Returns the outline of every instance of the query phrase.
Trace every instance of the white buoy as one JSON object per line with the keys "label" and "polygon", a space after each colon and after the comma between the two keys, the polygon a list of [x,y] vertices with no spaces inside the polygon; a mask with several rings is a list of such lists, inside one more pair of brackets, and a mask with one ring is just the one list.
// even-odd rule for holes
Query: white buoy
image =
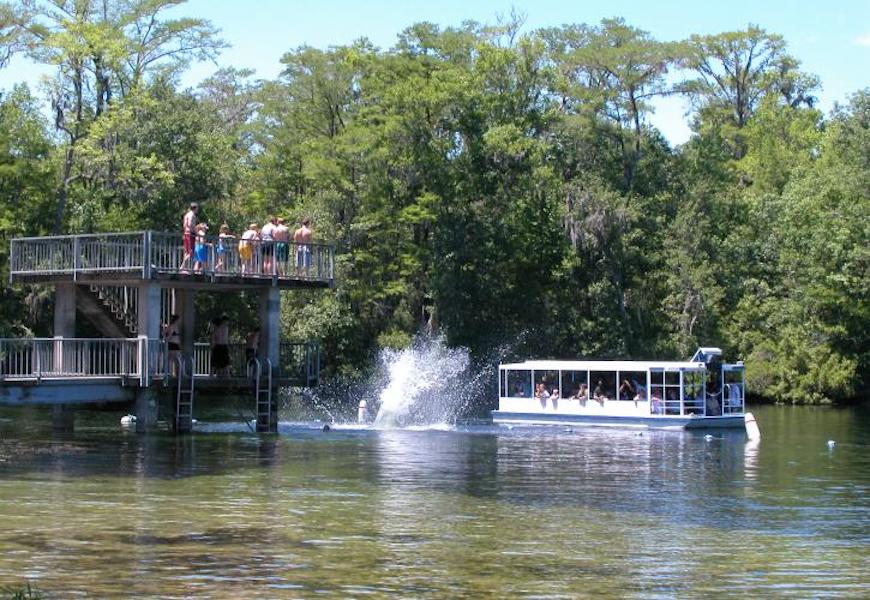
{"label": "white buoy", "polygon": [[744,420],[747,437],[750,440],[760,440],[761,436],[760,431],[755,418],[752,413],[745,413]]}
{"label": "white buoy", "polygon": [[122,427],[130,427],[136,424],[137,418],[135,415],[128,414],[121,418],[120,423]]}
{"label": "white buoy", "polygon": [[365,399],[361,399],[359,403],[358,408],[358,423],[366,423],[368,420],[368,416],[367,403]]}

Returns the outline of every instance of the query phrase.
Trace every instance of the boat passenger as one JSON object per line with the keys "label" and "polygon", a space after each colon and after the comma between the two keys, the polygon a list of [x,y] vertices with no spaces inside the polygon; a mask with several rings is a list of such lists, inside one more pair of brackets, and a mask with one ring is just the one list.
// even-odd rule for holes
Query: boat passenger
{"label": "boat passenger", "polygon": [[623,380],[620,386],[618,396],[620,400],[631,400],[635,396],[636,392],[631,383],[627,379],[623,379]]}
{"label": "boat passenger", "polygon": [[663,414],[663,410],[662,401],[660,396],[657,391],[653,391],[651,402],[651,414]]}
{"label": "boat passenger", "polygon": [[538,383],[536,389],[535,396],[539,401],[543,410],[546,408],[547,399],[549,398],[549,394],[546,387],[543,383]]}
{"label": "boat passenger", "polygon": [[593,391],[593,399],[594,399],[603,405],[604,402],[609,399],[605,390],[603,380],[599,379]]}
{"label": "boat passenger", "polygon": [[561,397],[560,390],[554,387],[550,395],[550,399],[554,410],[558,410],[558,402]]}
{"label": "boat passenger", "polygon": [[588,398],[588,387],[586,383],[581,383],[579,387],[575,392],[571,399],[579,400],[580,404],[584,405]]}

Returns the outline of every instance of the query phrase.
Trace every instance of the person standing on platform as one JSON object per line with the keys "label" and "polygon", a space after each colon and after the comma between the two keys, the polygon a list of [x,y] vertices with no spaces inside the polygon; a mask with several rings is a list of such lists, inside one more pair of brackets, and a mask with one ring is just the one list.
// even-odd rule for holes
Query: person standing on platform
{"label": "person standing on platform", "polygon": [[214,320],[213,325],[211,355],[211,366],[216,376],[229,376],[230,355],[229,357],[229,320],[228,316],[224,314]]}
{"label": "person standing on platform", "polygon": [[182,262],[179,268],[179,271],[189,267],[192,259],[195,243],[198,207],[197,203],[191,203],[188,210],[185,214],[183,218],[182,228],[183,232],[183,247],[184,253]]}
{"label": "person standing on platform", "polygon": [[257,223],[251,223],[246,231],[242,235],[239,244],[239,256],[241,264],[241,273],[243,276],[247,274],[252,274],[253,268],[253,264],[254,248],[258,239]]}
{"label": "person standing on platform", "polygon": [[248,377],[252,376],[252,361],[257,357],[260,335],[260,327],[255,327],[246,335],[245,342],[246,346],[245,349],[246,371]]}
{"label": "person standing on platform", "polygon": [[293,240],[296,245],[296,267],[297,275],[301,275],[304,268],[306,275],[311,265],[311,243],[313,236],[313,232],[310,227],[311,219],[306,217],[302,220],[301,227],[294,232]]}
{"label": "person standing on platform", "polygon": [[276,227],[276,220],[274,216],[269,216],[266,222],[260,231],[260,236],[263,259],[263,274],[271,275],[275,273],[274,252],[274,234]]}
{"label": "person standing on platform", "polygon": [[169,322],[163,327],[163,338],[167,345],[169,365],[170,371],[174,377],[177,375],[177,368],[176,361],[181,350],[180,327],[180,316],[174,313],[170,318]]}
{"label": "person standing on platform", "polygon": [[201,223],[196,226],[194,253],[194,272],[198,274],[204,269],[208,269],[209,255],[209,246],[206,235],[208,228],[206,223]]}
{"label": "person standing on platform", "polygon": [[273,237],[275,241],[275,259],[277,267],[277,272],[279,276],[283,276],[286,272],[289,255],[288,249],[290,238],[289,228],[286,226],[283,218],[278,218],[276,227],[273,233]]}
{"label": "person standing on platform", "polygon": [[216,247],[215,248],[216,262],[215,269],[216,272],[222,272],[225,270],[226,260],[228,257],[228,252],[233,242],[233,235],[230,233],[229,226],[225,223],[220,226],[219,234]]}

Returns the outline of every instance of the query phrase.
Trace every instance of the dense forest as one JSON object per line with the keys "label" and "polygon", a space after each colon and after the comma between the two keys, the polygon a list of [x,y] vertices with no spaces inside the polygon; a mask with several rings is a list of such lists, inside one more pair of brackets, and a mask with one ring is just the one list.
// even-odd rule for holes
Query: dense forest
{"label": "dense forest", "polygon": [[[336,288],[330,291],[284,294],[282,318],[286,336],[319,339],[332,374],[364,371],[379,348],[406,346],[421,328],[433,328],[481,358],[508,344],[515,355],[574,357],[688,357],[697,345],[718,345],[747,364],[749,388],[760,398],[799,403],[841,401],[865,396],[870,360],[868,285],[870,222],[870,90],[858,90],[828,115],[815,108],[819,78],[802,70],[782,37],[757,26],[664,42],[619,18],[529,31],[515,18],[494,26],[468,22],[457,28],[418,22],[400,33],[393,48],[378,48],[366,40],[325,49],[304,46],[286,51],[277,80],[256,80],[252,71],[224,68],[192,90],[181,87],[180,76],[192,61],[217,58],[227,45],[205,19],[168,17],[178,0],[27,0],[0,4],[0,63],[19,53],[53,71],[37,91],[18,84],[0,96],[0,318],[0,337],[49,333],[52,296],[45,290],[8,286],[9,238],[22,235],[146,229],[177,230],[186,204],[199,201],[203,219],[242,231],[246,223],[274,212],[294,220],[312,216],[316,239],[336,244]],[[668,94],[690,99],[691,140],[675,148],[649,122],[652,101]],[[220,300],[241,319],[252,307],[241,297]],[[201,294],[202,311],[219,300]]]}

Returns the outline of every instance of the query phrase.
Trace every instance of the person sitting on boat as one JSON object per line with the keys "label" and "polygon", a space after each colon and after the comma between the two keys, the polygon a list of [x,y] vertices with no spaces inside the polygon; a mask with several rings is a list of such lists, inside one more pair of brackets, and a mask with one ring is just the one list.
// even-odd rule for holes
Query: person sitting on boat
{"label": "person sitting on boat", "polygon": [[663,414],[663,408],[661,396],[659,390],[654,390],[652,394],[651,401],[651,414]]}
{"label": "person sitting on boat", "polygon": [[593,391],[593,398],[601,404],[603,405],[604,402],[609,399],[605,390],[603,380],[599,379]]}
{"label": "person sitting on boat", "polygon": [[631,400],[635,395],[635,390],[632,385],[627,379],[623,379],[618,392],[618,396],[620,400]]}
{"label": "person sitting on boat", "polygon": [[539,401],[543,410],[546,408],[547,399],[549,398],[549,394],[546,387],[543,383],[538,383],[536,389],[535,396]]}
{"label": "person sitting on boat", "polygon": [[636,393],[634,397],[635,402],[643,402],[647,401],[647,396],[646,387],[639,382],[635,378],[632,382]]}
{"label": "person sitting on boat", "polygon": [[579,401],[581,405],[584,405],[588,398],[588,387],[586,383],[581,383],[578,389],[577,389],[571,399],[575,399]]}
{"label": "person sitting on boat", "polygon": [[550,397],[551,402],[554,410],[558,410],[558,404],[560,397],[561,399],[561,394],[559,388],[553,388]]}

